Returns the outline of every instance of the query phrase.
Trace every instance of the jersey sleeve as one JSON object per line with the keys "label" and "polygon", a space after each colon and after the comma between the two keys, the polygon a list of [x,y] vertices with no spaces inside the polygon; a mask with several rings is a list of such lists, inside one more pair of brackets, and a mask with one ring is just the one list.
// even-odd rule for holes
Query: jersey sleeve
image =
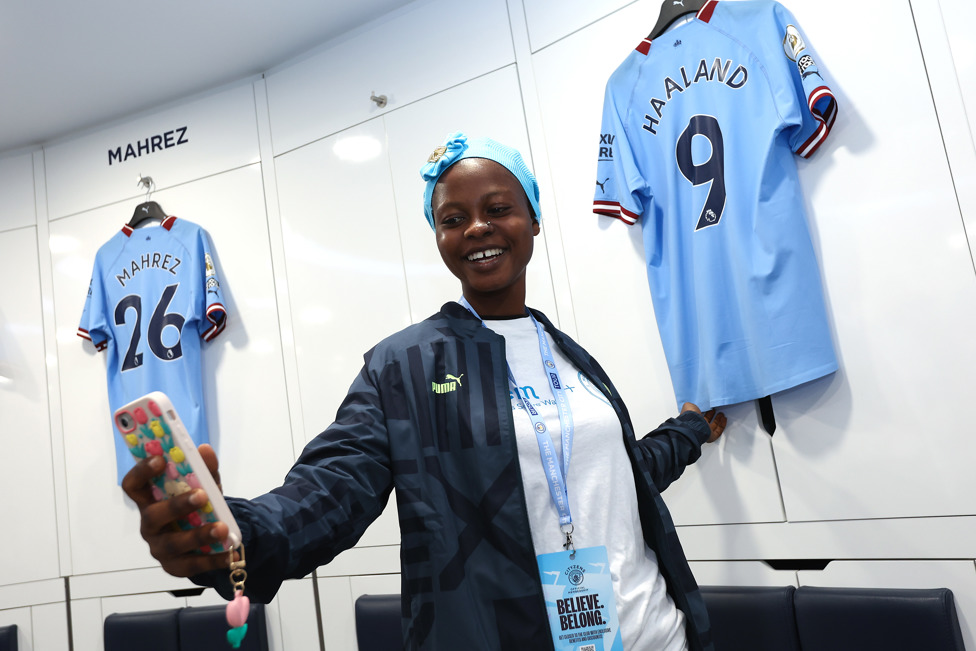
{"label": "jersey sleeve", "polygon": [[77,333],[79,337],[91,341],[95,346],[97,351],[105,351],[112,333],[105,316],[105,299],[101,281],[101,277],[98,271],[98,256],[93,271],[86,300]]}
{"label": "jersey sleeve", "polygon": [[196,288],[202,297],[201,311],[207,318],[199,320],[198,327],[200,336],[206,341],[210,341],[222,332],[226,328],[227,315],[221,288],[221,284],[214,261],[213,248],[209,234],[203,229],[199,227],[197,235],[197,250],[194,259],[196,264],[202,265],[203,287]]}
{"label": "jersey sleeve", "polygon": [[[795,154],[808,159],[825,140],[837,116],[837,103],[814,58],[813,53],[802,34],[794,17],[784,6],[775,3],[775,13],[777,32],[776,36],[781,43],[782,55],[785,59],[785,73],[790,81],[790,90],[800,103],[800,122],[790,135],[790,145]],[[776,43],[769,43],[770,48],[777,47]]]}
{"label": "jersey sleeve", "polygon": [[644,209],[642,198],[646,184],[639,171],[631,144],[628,140],[623,120],[618,110],[613,84],[616,75],[612,75],[607,84],[604,103],[597,168],[597,176],[593,207],[593,212],[619,219],[629,225],[635,224],[643,213]]}

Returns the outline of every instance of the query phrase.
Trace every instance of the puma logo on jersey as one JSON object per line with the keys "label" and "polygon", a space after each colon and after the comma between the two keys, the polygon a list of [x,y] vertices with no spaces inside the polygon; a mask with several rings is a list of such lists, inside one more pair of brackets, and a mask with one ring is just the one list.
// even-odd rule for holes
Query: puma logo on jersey
{"label": "puma logo on jersey", "polygon": [[432,392],[436,394],[442,394],[456,391],[459,386],[462,386],[461,379],[464,375],[463,373],[459,376],[455,376],[451,374],[446,374],[445,378],[445,382],[441,383],[432,382]]}
{"label": "puma logo on jersey", "polygon": [[680,6],[684,7],[684,0],[673,0],[672,5],[675,6]]}
{"label": "puma logo on jersey", "polygon": [[604,185],[609,179],[609,176],[608,178],[603,181],[604,182],[596,181],[596,185],[597,185],[601,188],[601,192],[606,192]]}

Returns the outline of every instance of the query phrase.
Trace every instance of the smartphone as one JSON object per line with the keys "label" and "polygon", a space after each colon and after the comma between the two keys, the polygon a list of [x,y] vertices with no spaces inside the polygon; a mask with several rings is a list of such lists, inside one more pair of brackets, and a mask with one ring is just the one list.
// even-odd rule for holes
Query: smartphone
{"label": "smartphone", "polygon": [[209,499],[207,504],[174,523],[184,531],[217,521],[224,522],[229,528],[228,539],[222,543],[216,542],[200,549],[204,553],[218,553],[237,548],[241,542],[240,530],[210,472],[168,397],[164,393],[156,391],[148,394],[118,409],[114,415],[114,421],[130,452],[136,460],[162,455],[166,462],[166,469],[162,474],[153,478],[152,494],[158,502],[197,488],[204,489]]}

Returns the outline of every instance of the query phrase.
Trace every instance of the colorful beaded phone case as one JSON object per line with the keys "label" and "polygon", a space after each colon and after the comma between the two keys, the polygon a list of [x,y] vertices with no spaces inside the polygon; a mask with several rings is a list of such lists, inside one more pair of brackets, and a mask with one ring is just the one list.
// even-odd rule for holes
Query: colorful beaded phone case
{"label": "colorful beaded phone case", "polygon": [[158,502],[197,488],[205,490],[210,500],[205,505],[177,522],[180,529],[187,530],[220,520],[227,525],[230,533],[227,540],[222,543],[214,543],[200,550],[204,553],[224,553],[241,545],[241,535],[239,528],[211,474],[168,397],[157,390],[124,406],[116,411],[114,421],[118,430],[125,440],[130,452],[137,460],[153,456],[163,456],[166,462],[166,469],[163,474],[153,478],[152,494]]}

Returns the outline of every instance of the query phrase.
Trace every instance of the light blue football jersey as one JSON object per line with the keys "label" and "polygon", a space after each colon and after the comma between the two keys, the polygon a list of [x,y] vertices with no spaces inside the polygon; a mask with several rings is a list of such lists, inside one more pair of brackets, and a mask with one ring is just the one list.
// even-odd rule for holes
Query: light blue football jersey
{"label": "light blue football jersey", "polygon": [[825,306],[819,269],[809,233],[794,155],[809,157],[825,139],[836,116],[836,103],[791,13],[779,3],[767,0],[707,1],[691,20],[650,41],[645,39],[613,73],[606,86],[593,211],[642,227],[648,277],[656,316],[678,405],[691,401],[704,409],[760,398],[834,372],[837,363]]}
{"label": "light blue football jersey", "polygon": [[[111,412],[151,391],[162,391],[169,396],[196,445],[209,441],[203,395],[201,361],[201,340],[210,341],[226,327],[226,316],[220,284],[213,261],[211,241],[206,231],[194,223],[171,216],[158,225],[133,230],[128,224],[98,250],[78,335],[91,341],[99,351],[107,351],[108,394]],[[119,482],[134,462],[122,438],[116,432],[115,447]]]}

